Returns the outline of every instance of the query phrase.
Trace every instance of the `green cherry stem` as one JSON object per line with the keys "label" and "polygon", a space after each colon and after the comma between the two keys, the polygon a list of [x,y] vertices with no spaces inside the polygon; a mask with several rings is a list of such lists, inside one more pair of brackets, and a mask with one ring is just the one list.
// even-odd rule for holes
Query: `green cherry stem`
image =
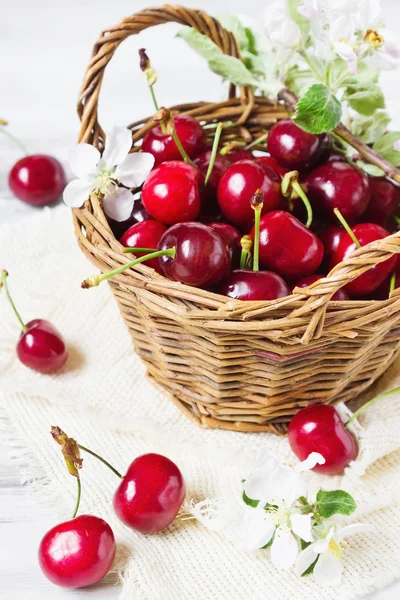
{"label": "green cherry stem", "polygon": [[193,166],[195,166],[194,162],[191,160],[184,148],[177,134],[175,128],[172,133],[172,136],[179,151],[184,161],[192,165]]}
{"label": "green cherry stem", "polygon": [[361,245],[358,240],[354,233],[345,219],[338,208],[334,208],[334,213],[337,218],[354,243],[357,247],[357,248],[361,248]]}
{"label": "green cherry stem", "polygon": [[213,170],[214,165],[217,154],[219,142],[224,124],[220,122],[217,126],[213,143],[210,160],[207,171],[205,179],[205,185],[207,185]]}
{"label": "green cherry stem", "polygon": [[253,256],[253,271],[259,271],[259,248],[260,226],[260,221],[261,213],[263,206],[263,194],[260,189],[256,190],[256,191],[251,199],[250,203],[255,215],[254,243]]}
{"label": "green cherry stem", "polygon": [[81,482],[79,474],[78,474],[76,478],[77,482],[77,497],[75,506],[72,518],[74,519],[77,516],[80,504],[81,496]]}
{"label": "green cherry stem", "polygon": [[[159,111],[159,107],[154,90],[154,85],[157,80],[157,73],[152,66],[149,58],[144,48],[139,49],[140,65],[141,70],[145,73],[147,80],[148,85],[152,99],[156,112]],[[166,133],[166,125],[162,120],[160,123],[161,129],[164,134]]]}
{"label": "green cherry stem", "polygon": [[101,462],[106,466],[118,477],[122,479],[122,474],[116,469],[106,460],[102,457],[84,446],[80,444],[78,444],[79,449],[89,454],[94,457]]}
{"label": "green cherry stem", "polygon": [[253,243],[252,239],[249,235],[245,235],[241,238],[240,243],[242,250],[241,249],[240,265],[240,269],[244,269],[245,268],[247,263],[250,256],[250,251]]}
{"label": "green cherry stem", "polygon": [[162,124],[164,123],[166,128],[164,133],[172,136],[179,151],[184,161],[190,164],[195,167],[196,166],[190,158],[183,146],[176,132],[175,128],[174,119],[170,111],[164,107],[161,107],[156,113],[153,120]]}
{"label": "green cherry stem", "polygon": [[288,199],[289,204],[289,208],[292,210],[293,205],[292,202],[293,197],[299,197],[302,201],[306,209],[307,215],[307,220],[305,225],[308,229],[311,226],[313,218],[313,213],[311,205],[308,198],[298,180],[299,171],[293,171],[286,173],[282,180],[281,189],[283,196]]}
{"label": "green cherry stem", "polygon": [[393,292],[395,290],[396,284],[396,274],[397,273],[393,272],[390,280],[389,293],[389,294]]}
{"label": "green cherry stem", "polygon": [[345,426],[347,429],[349,425],[358,418],[361,413],[377,401],[383,398],[391,395],[400,392],[400,386],[393,389],[382,393],[372,399],[362,406],[349,418],[345,424]]}
{"label": "green cherry stem", "polygon": [[8,299],[12,308],[12,309],[18,320],[24,333],[26,333],[28,330],[27,326],[26,326],[17,310],[15,305],[13,301],[8,288],[7,281],[8,272],[4,269],[1,273],[0,286],[0,290],[3,286]]}
{"label": "green cherry stem", "polygon": [[230,152],[236,148],[246,147],[244,146],[246,145],[244,141],[241,141],[237,140],[239,141],[230,142],[220,150],[219,154],[223,156],[227,155]]}
{"label": "green cherry stem", "polygon": [[267,138],[268,136],[268,132],[265,133],[254,140],[246,146],[245,145],[245,150],[249,150],[259,145],[264,142]]}
{"label": "green cherry stem", "polygon": [[307,213],[307,220],[305,225],[308,229],[311,226],[313,218],[313,213],[312,208],[307,196],[306,195],[300,184],[297,181],[292,184],[293,188],[293,189],[298,195],[303,202],[305,206]]}
{"label": "green cherry stem", "polygon": [[[102,282],[114,276],[119,274],[132,267],[148,260],[162,256],[169,256],[175,258],[176,248],[174,247],[168,249],[152,252],[144,256],[138,258],[125,264],[120,267],[108,272],[104,273],[100,276],[96,275],[86,278],[81,284],[81,288],[86,289],[98,286]],[[137,252],[137,248],[130,248],[128,249],[124,249],[124,252]]]}

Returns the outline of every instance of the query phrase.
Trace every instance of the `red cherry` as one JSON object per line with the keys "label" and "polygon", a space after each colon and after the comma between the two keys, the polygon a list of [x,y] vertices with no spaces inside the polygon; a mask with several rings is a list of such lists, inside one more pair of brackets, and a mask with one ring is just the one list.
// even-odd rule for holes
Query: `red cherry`
{"label": "red cherry", "polygon": [[244,160],[254,160],[254,157],[252,153],[248,150],[237,148],[238,149],[233,149],[230,151],[225,155],[229,160],[231,164]]}
{"label": "red cherry", "polygon": [[300,410],[291,420],[288,430],[288,441],[293,452],[302,462],[313,452],[320,453],[325,459],[325,464],[314,466],[313,471],[332,475],[342,473],[352,460],[356,460],[358,453],[358,445],[353,435],[345,428],[344,424],[335,408],[328,405],[318,404]]}
{"label": "red cherry", "polygon": [[385,228],[388,224],[389,218],[393,215],[400,203],[400,188],[396,185],[383,177],[369,177],[369,184],[371,195],[370,201],[368,206],[362,217],[362,221],[365,222],[375,223]]}
{"label": "red cherry", "polygon": [[[260,223],[260,233],[259,256],[261,266],[266,269],[270,269],[282,276],[285,280],[292,281],[315,273],[321,264],[323,256],[323,245],[316,235],[308,229],[290,213],[282,211],[273,211],[262,217]],[[254,239],[254,227],[250,233]]]}
{"label": "red cherry", "polygon": [[231,257],[231,264],[235,265],[239,263],[240,259],[241,251],[241,246],[240,241],[242,237],[240,232],[236,228],[229,224],[220,222],[208,222],[207,225],[221,236],[221,237],[227,245],[230,251]]}
{"label": "red cherry", "polygon": [[[397,256],[392,257],[380,263],[373,266],[367,271],[348,284],[345,289],[351,297],[361,297],[369,295],[377,289],[380,285],[395,269],[397,260]],[[352,230],[360,245],[364,246],[371,242],[387,237],[390,233],[378,225],[371,223],[362,223],[353,227]],[[343,261],[353,252],[357,250],[357,246],[346,231],[342,236],[338,246],[331,259],[331,268]]]}
{"label": "red cherry", "polygon": [[40,373],[49,374],[59,371],[64,365],[68,358],[68,351],[64,341],[60,333],[49,321],[41,319],[34,319],[26,324],[27,332],[21,332],[20,338],[17,344],[17,354],[20,361],[26,366]]}
{"label": "red cherry", "polygon": [[118,222],[108,217],[108,221],[112,231],[118,240],[130,227],[136,223],[145,221],[151,218],[149,214],[144,207],[141,200],[137,200],[134,204],[130,217],[126,221]]}
{"label": "red cherry", "polygon": [[326,136],[308,133],[296,125],[292,119],[284,119],[273,125],[270,130],[267,141],[268,150],[270,154],[281,166],[291,170],[302,170],[307,169],[316,164],[321,157],[321,153],[325,150],[326,140]]}
{"label": "red cherry", "polygon": [[[151,153],[154,157],[156,166],[163,162],[168,161],[181,160],[181,155],[172,136],[162,132],[161,125],[156,125],[143,137],[142,150]],[[187,115],[178,115],[174,117],[175,131],[184,149],[191,159],[201,152],[205,146],[205,133],[199,122],[194,118]]]}
{"label": "red cherry", "polygon": [[211,228],[203,224],[194,222],[192,223],[179,223],[169,228],[158,243],[158,250],[164,250],[176,247],[175,257],[167,256],[161,256],[158,260],[163,273],[167,278],[196,287],[207,287],[217,283],[229,274],[230,258],[229,248],[220,235]]}
{"label": "red cherry", "polygon": [[[220,179],[227,169],[230,167],[231,163],[229,159],[225,156],[219,155],[217,153],[213,167],[211,175],[208,182],[207,186],[212,188],[212,189],[216,190]],[[207,172],[210,162],[212,151],[208,150],[203,152],[196,157],[193,162],[197,167],[203,174],[205,176]]]}
{"label": "red cherry", "polygon": [[156,533],[168,527],[175,518],[183,502],[185,495],[185,484],[181,473],[177,466],[170,459],[158,454],[151,453],[140,456],[132,462],[115,493],[114,498],[114,510],[121,521],[126,525],[143,533]]}
{"label": "red cherry", "polygon": [[163,223],[171,225],[180,222],[196,220],[200,211],[200,193],[199,186],[203,181],[204,177],[198,169],[181,161],[172,161],[164,163],[152,171],[148,177],[142,189],[142,199],[144,207],[153,218]]}
{"label": "red cherry", "polygon": [[[161,222],[153,220],[145,220],[145,221],[132,225],[121,237],[120,242],[123,246],[133,248],[137,247],[148,248],[156,248],[163,234],[167,231],[167,227]],[[161,269],[156,258],[148,261],[146,264],[161,273]],[[147,253],[136,252],[137,257],[142,256]]]}
{"label": "red cherry", "polygon": [[289,170],[281,166],[273,157],[269,155],[264,155],[266,156],[257,157],[254,161],[258,164],[267,166],[271,168],[276,172],[283,177]]}
{"label": "red cherry", "polygon": [[16,197],[25,202],[33,206],[43,206],[51,203],[60,198],[67,183],[64,169],[58,160],[48,155],[31,155],[21,159],[14,165],[9,174],[8,182],[11,190]]}
{"label": "red cherry", "polygon": [[[310,276],[303,278],[294,285],[292,289],[296,287],[305,288],[324,277],[324,275],[315,274]],[[345,301],[351,299],[344,289],[339,289],[331,298],[332,301]]]}
{"label": "red cherry", "polygon": [[339,209],[344,218],[351,224],[358,220],[367,208],[370,198],[370,191],[368,177],[361,171],[345,162],[328,162],[314,169],[305,179],[308,197],[315,211],[323,214],[332,221],[337,221],[334,212],[335,208]]}
{"label": "red cherry", "polygon": [[332,256],[336,250],[339,244],[341,238],[344,232],[344,230],[341,226],[337,225],[330,225],[321,233],[320,238],[324,247],[324,258],[323,262],[324,266],[328,269],[331,262]]}
{"label": "red cherry", "polygon": [[275,273],[268,271],[248,271],[240,269],[232,272],[227,279],[218,286],[217,293],[233,298],[243,300],[272,300],[290,295],[290,289],[282,278]]}
{"label": "red cherry", "polygon": [[95,584],[105,577],[109,571],[114,561],[116,550],[116,545],[112,529],[104,520],[92,515],[81,515],[71,520],[57,525],[47,532],[40,543],[38,554],[39,564],[45,576],[53,583],[59,586],[69,588],[79,588]]}
{"label": "red cherry", "polygon": [[218,186],[217,195],[218,203],[223,213],[227,219],[236,225],[246,228],[250,227],[254,219],[254,213],[250,204],[250,200],[258,188],[263,194],[263,206],[262,213],[264,214],[271,210],[275,209],[281,198],[281,177],[271,169],[267,172],[268,167],[262,167],[254,162],[246,160],[234,163],[224,174],[221,178]]}

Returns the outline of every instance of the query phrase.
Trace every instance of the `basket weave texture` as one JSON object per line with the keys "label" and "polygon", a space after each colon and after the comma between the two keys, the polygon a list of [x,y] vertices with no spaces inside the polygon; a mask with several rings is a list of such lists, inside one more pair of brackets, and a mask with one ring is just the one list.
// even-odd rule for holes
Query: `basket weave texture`
{"label": "basket weave texture", "polygon": [[[188,417],[203,427],[229,429],[246,432],[272,431],[285,434],[288,422],[298,409],[313,403],[352,399],[376,380],[396,358],[400,348],[400,289],[384,301],[357,301],[335,302],[330,300],[335,292],[371,267],[400,251],[400,233],[360,248],[332,270],[328,276],[288,297],[268,302],[242,302],[168,280],[142,263],[111,279],[110,285],[131,335],[136,351],[146,365],[149,375]],[[201,11],[168,5],[158,8],[145,10],[102,32],[94,48],[79,97],[78,110],[81,121],[79,140],[103,148],[105,134],[98,122],[98,100],[105,69],[121,41],[150,27],[168,22],[191,26],[212,39],[226,54],[241,58],[236,39],[214,19]],[[288,116],[284,108],[254,94],[250,88],[241,88],[238,93],[231,85],[228,101],[218,103],[200,102],[171,107],[180,112],[193,116],[203,123],[228,120],[236,123],[223,131],[223,141],[238,139],[251,142],[278,120]],[[74,226],[79,245],[86,256],[103,273],[130,261],[111,231],[102,209],[101,198],[93,194],[83,207],[73,211]],[[132,131],[133,152],[138,150],[143,136],[153,125],[152,119],[143,119],[129,126]]]}

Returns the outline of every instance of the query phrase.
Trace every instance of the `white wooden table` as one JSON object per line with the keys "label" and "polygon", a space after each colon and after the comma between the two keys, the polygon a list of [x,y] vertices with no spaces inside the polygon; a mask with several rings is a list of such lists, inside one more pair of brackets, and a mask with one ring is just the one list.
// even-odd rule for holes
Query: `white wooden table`
{"label": "white wooden table", "polygon": [[[151,0],[120,0],[116,3],[105,0],[41,0],[40,5],[29,0],[15,0],[8,2],[0,20],[0,65],[1,97],[0,116],[10,120],[13,132],[23,138],[31,152],[51,153],[65,161],[69,147],[76,138],[78,123],[74,108],[78,89],[96,36],[102,28],[117,22],[120,18],[151,4]],[[174,25],[147,31],[138,38],[127,40],[120,49],[105,78],[100,110],[103,126],[128,123],[138,117],[153,112],[145,83],[137,67],[137,48],[145,46],[159,72],[157,91],[160,102],[165,105],[197,99],[218,99],[223,97],[223,90],[217,77],[207,71],[203,61],[185,47],[183,41],[173,41]],[[52,586],[40,573],[36,558],[37,546],[44,532],[55,523],[46,515],[45,507],[35,505],[27,486],[22,486],[0,438],[0,600],[56,600],[69,598],[75,600],[112,600],[118,597],[119,589],[112,580],[87,590],[67,591]],[[18,151],[2,137],[0,143],[0,223],[9,222],[36,211],[11,197],[7,190],[6,177],[9,168],[18,157]],[[214,12],[217,3],[219,12],[244,12],[257,18],[267,2],[256,0],[245,5],[239,0],[196,0],[185,0],[185,5]],[[400,88],[400,73],[384,75],[389,109],[394,116],[398,111]],[[395,30],[400,24],[400,3],[396,0],[383,0],[387,23]],[[368,600],[397,600],[400,596],[400,582],[371,596]],[[400,114],[395,119],[395,127],[400,128]],[[203,90],[210,90],[206,98]]]}

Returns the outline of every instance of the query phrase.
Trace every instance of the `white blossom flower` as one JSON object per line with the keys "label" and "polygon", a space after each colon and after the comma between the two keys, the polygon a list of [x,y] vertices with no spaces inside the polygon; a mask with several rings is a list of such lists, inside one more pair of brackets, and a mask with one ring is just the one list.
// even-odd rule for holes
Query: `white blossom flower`
{"label": "white blossom flower", "polygon": [[107,215],[117,221],[123,221],[129,218],[135,199],[129,189],[117,187],[119,183],[130,188],[136,188],[142,184],[154,165],[154,158],[150,153],[140,152],[129,154],[132,144],[131,132],[127,128],[114,126],[107,136],[104,151],[102,155],[94,146],[84,143],[76,145],[70,152],[69,163],[72,170],[78,178],[67,185],[64,191],[63,198],[66,205],[79,209],[91,194],[95,192],[103,195],[103,208]]}
{"label": "white blossom flower", "polygon": [[319,537],[301,552],[296,560],[295,569],[296,574],[300,576],[317,560],[313,570],[314,577],[318,583],[328,586],[335,586],[339,584],[341,580],[343,569],[343,552],[347,544],[343,539],[357,533],[370,531],[374,528],[371,525],[356,523],[340,528],[335,524],[330,522],[328,527],[325,531],[323,537]]}
{"label": "white blossom flower", "polygon": [[278,1],[268,6],[264,13],[265,31],[268,38],[271,44],[280,46],[287,49],[295,48],[299,46],[301,41],[301,31],[297,23],[288,17],[285,5]]}
{"label": "white blossom flower", "polygon": [[244,492],[249,499],[260,500],[256,508],[248,508],[237,528],[236,537],[240,546],[247,550],[257,550],[271,543],[271,561],[277,568],[288,569],[294,565],[299,553],[299,546],[295,535],[307,542],[312,541],[312,514],[300,514],[294,503],[301,496],[307,493],[306,481],[300,473],[326,461],[319,453],[312,453],[306,460],[295,467],[280,464],[275,457],[271,455],[261,456],[257,462],[254,471],[244,483]]}

